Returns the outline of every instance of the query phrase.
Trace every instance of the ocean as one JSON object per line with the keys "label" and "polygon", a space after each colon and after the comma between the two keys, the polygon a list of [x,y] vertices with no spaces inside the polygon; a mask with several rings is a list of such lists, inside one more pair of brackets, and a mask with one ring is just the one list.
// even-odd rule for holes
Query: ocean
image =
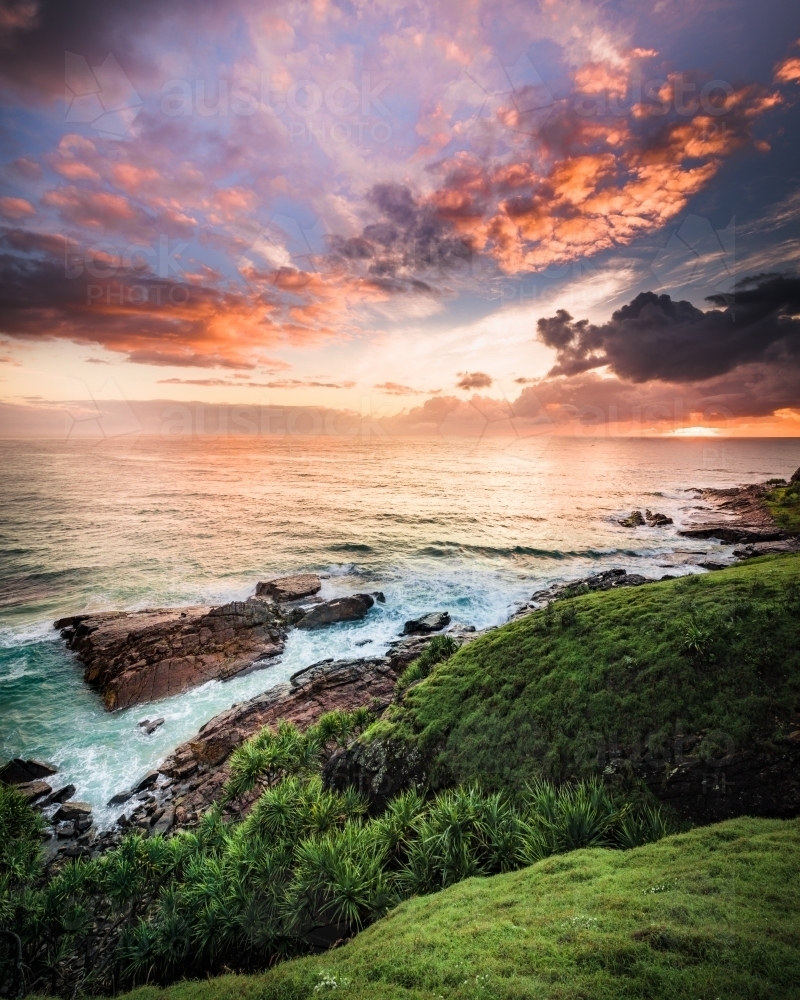
{"label": "ocean", "polygon": [[[791,474],[800,464],[800,441],[793,439],[636,439],[575,437],[526,440],[422,439],[291,441],[267,438],[227,438],[172,441],[146,437],[99,445],[33,441],[0,441],[0,757],[37,757],[60,767],[59,781],[75,783],[77,798],[91,802],[101,823],[114,819],[107,799],[147,772],[213,715],[267,689],[315,660],[379,654],[413,614],[447,609],[455,621],[484,627],[501,623],[538,588],[616,566],[654,577],[700,571],[699,562],[730,559],[733,546],[682,539],[677,530],[699,512],[690,487],[731,485]],[[83,611],[224,602],[252,595],[257,581],[293,571],[315,571],[324,577],[322,597],[382,589],[386,597],[364,620],[313,633],[294,631],[276,665],[228,682],[214,682],[159,703],[108,714],[82,680],[82,669],[52,626],[54,618]],[[661,529],[620,527],[617,520],[635,508],[649,508],[673,517],[674,525]],[[149,737],[136,724],[159,715],[167,722]]]}

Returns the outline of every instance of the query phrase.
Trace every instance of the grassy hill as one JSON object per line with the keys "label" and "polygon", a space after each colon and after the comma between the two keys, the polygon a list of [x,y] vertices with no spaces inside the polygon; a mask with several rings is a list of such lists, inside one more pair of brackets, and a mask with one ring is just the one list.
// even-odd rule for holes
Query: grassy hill
{"label": "grassy hill", "polygon": [[364,735],[367,741],[395,739],[412,743],[428,757],[434,786],[479,781],[484,788],[516,792],[537,775],[560,780],[594,773],[602,765],[602,749],[618,742],[629,755],[638,751],[656,753],[674,740],[676,731],[706,737],[698,752],[713,755],[767,741],[800,728],[800,555],[759,558],[729,569],[639,587],[577,596],[483,635],[434,668],[430,676],[406,690],[401,703]]}
{"label": "grassy hill", "polygon": [[164,990],[146,986],[126,995],[126,1000],[305,1000],[335,994],[355,1000],[519,1000],[545,997],[549,1000],[786,1000],[797,996],[800,959],[800,822],[742,818],[681,834],[626,852],[592,849],[548,859],[515,873],[465,881],[436,895],[408,900],[344,947],[316,957],[288,962],[261,976],[224,976],[205,982],[181,983]]}

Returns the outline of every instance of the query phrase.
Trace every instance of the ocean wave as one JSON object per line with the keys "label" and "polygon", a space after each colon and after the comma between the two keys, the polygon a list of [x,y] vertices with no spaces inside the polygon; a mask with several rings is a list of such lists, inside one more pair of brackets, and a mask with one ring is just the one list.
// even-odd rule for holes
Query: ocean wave
{"label": "ocean wave", "polygon": [[616,556],[639,557],[641,552],[633,549],[616,547],[600,549],[587,548],[583,549],[552,549],[521,545],[509,546],[474,545],[462,543],[446,542],[434,542],[417,550],[417,554],[439,558],[474,555],[490,558],[511,559],[521,556],[527,556],[537,559],[557,560],[576,559],[600,560]]}

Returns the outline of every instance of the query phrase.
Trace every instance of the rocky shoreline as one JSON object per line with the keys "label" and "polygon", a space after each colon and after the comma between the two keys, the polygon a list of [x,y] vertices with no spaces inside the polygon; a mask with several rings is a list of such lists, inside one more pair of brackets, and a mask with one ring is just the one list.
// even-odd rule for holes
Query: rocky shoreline
{"label": "rocky shoreline", "polygon": [[378,601],[383,601],[383,594],[357,594],[324,602],[315,596],[322,584],[317,575],[306,574],[257,583],[255,596],[216,607],[191,607],[76,615],[59,619],[53,624],[84,666],[85,681],[99,691],[105,708],[112,711],[176,695],[211,680],[225,680],[268,665],[283,651],[288,631],[293,627],[314,629],[338,622],[358,620]]}
{"label": "rocky shoreline", "polygon": [[[325,712],[370,706],[377,716],[392,703],[400,673],[443,630],[462,644],[481,634],[471,626],[453,625],[447,612],[432,612],[408,623],[383,656],[317,662],[295,673],[288,681],[218,714],[133,787],[117,793],[108,804],[119,806],[120,814],[113,828],[98,831],[87,803],[72,800],[76,787],[52,781],[57,771],[43,762],[12,760],[0,772],[0,780],[13,785],[46,817],[50,857],[92,856],[116,844],[131,829],[150,834],[193,828],[219,795],[228,775],[227,761],[235,746],[282,718],[306,729]],[[281,653],[291,628],[323,628],[335,622],[361,619],[384,594],[357,594],[324,602],[318,596],[322,581],[315,574],[299,574],[258,583],[253,598],[220,606],[74,615],[54,623],[84,666],[86,682],[98,689],[106,709],[115,710],[176,694],[212,679],[226,679],[266,665]],[[800,534],[778,526],[765,502],[771,484],[756,484],[731,489],[694,491],[720,514],[718,519],[680,529],[681,536],[745,542],[733,555],[741,559],[770,552],[800,551]],[[764,768],[770,769],[785,801],[799,805],[795,778],[799,741],[789,740],[780,762],[742,758],[742,807],[763,805],[774,814],[781,807],[763,788]],[[509,617],[512,622],[559,600],[597,591],[640,586],[655,581],[623,569],[613,569],[537,591]],[[660,797],[703,797],[707,778],[689,758],[659,777]],[[353,761],[341,756],[329,762],[325,780],[335,788],[350,781]],[[398,760],[393,763],[399,786],[421,779],[425,771],[420,761]],[[661,527],[668,519],[648,511],[646,517],[626,519],[625,524]],[[386,774],[388,761],[355,761],[363,774]],[[656,774],[640,763],[641,775],[655,790]],[[150,733],[164,719],[145,719],[140,724]],[[228,806],[231,812],[248,808],[246,802]],[[789,483],[800,482],[800,469]]]}

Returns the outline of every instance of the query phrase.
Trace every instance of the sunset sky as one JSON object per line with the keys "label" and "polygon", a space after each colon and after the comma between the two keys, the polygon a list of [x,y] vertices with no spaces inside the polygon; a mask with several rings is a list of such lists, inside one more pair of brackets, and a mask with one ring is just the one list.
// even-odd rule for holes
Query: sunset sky
{"label": "sunset sky", "polygon": [[130,404],[136,413],[162,413],[167,401],[374,412],[396,430],[425,433],[474,410],[563,431],[611,422],[623,434],[643,422],[655,431],[800,435],[800,6],[789,0],[732,0],[427,2],[107,2],[0,1],[0,84],[3,103],[0,178],[0,434],[38,432],[54,412],[102,398]]}

